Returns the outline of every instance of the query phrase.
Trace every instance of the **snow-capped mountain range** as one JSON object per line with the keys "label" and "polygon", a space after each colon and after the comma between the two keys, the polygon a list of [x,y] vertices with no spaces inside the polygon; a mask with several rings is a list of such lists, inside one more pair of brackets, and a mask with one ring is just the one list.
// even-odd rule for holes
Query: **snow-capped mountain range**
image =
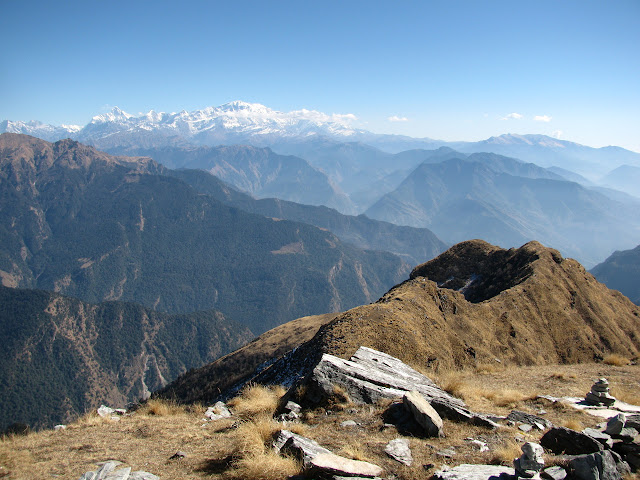
{"label": "snow-capped mountain range", "polygon": [[127,135],[151,133],[168,137],[181,137],[186,140],[195,140],[195,143],[210,143],[205,140],[210,137],[222,140],[228,135],[235,137],[240,135],[254,137],[259,142],[260,137],[302,138],[320,135],[335,138],[346,138],[366,132],[353,128],[352,125],[356,118],[354,114],[330,114],[305,109],[288,112],[277,111],[260,104],[235,101],[216,107],[209,107],[191,112],[183,111],[175,113],[157,112],[153,110],[139,116],[133,115],[115,107],[108,113],[95,116],[86,126],[54,126],[35,122],[5,121],[0,124],[0,131],[33,135],[51,142],[67,137],[88,143],[99,145],[105,140],[117,134]]}
{"label": "snow-capped mountain range", "polygon": [[[54,126],[35,121],[27,122],[7,120],[0,122],[0,133],[7,132],[27,134],[50,141],[71,138],[113,153],[135,153],[134,149],[189,146],[246,145],[271,148],[278,153],[298,155],[313,163],[317,156],[352,163],[355,156],[364,157],[365,163],[382,152],[397,153],[408,150],[423,149],[432,150],[445,146],[467,153],[490,152],[513,157],[545,167],[555,166],[577,173],[594,182],[622,165],[640,166],[640,154],[617,147],[593,148],[543,135],[505,134],[477,142],[449,142],[397,135],[377,134],[357,128],[357,117],[352,114],[330,114],[304,109],[287,112],[277,111],[260,104],[235,101],[223,105],[188,112],[166,113],[152,110],[145,114],[132,115],[115,106],[110,112],[96,116],[85,126],[66,125]],[[362,148],[354,143],[367,144]],[[337,154],[336,148],[345,150]]]}

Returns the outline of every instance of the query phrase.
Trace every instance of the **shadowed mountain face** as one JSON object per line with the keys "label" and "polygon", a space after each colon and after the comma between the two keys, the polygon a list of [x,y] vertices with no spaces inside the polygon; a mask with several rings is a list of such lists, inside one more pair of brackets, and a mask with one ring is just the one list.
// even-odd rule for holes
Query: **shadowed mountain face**
{"label": "shadowed mountain face", "polygon": [[635,248],[624,251],[616,251],[608,258],[603,262],[594,267],[591,272],[598,280],[606,284],[609,288],[618,290],[628,297],[635,303],[640,305],[640,245]]}
{"label": "shadowed mountain face", "polygon": [[343,241],[364,249],[386,251],[399,256],[410,265],[416,265],[434,257],[446,249],[446,245],[441,241],[428,229],[402,226],[371,219],[363,215],[355,216],[344,215],[335,210],[322,206],[303,205],[274,198],[257,200],[232,188],[217,178],[200,170],[173,170],[167,173],[180,179],[201,193],[206,194],[221,202],[245,211],[271,217],[306,223],[332,232]]}
{"label": "shadowed mountain face", "polygon": [[0,287],[0,335],[4,341],[0,353],[0,384],[2,388],[0,399],[0,432],[13,422],[20,422],[36,427],[51,427],[56,424],[66,422],[90,409],[96,408],[102,403],[121,406],[144,397],[189,369],[211,361],[239,347],[253,337],[250,330],[224,318],[219,312],[211,311],[180,315],[161,314],[134,304],[115,302],[91,304],[50,292]]}
{"label": "shadowed mountain face", "polygon": [[[495,362],[497,358],[505,364],[530,365],[595,361],[612,352],[636,359],[640,353],[640,308],[619,293],[598,282],[575,260],[564,258],[556,251],[533,241],[517,249],[504,250],[479,240],[472,240],[455,246],[435,259],[415,268],[410,279],[393,288],[376,303],[355,308],[337,315],[332,319],[320,319],[316,322],[317,334],[309,341],[301,335],[299,343],[289,338],[289,345],[297,347],[254,377],[250,368],[244,369],[245,379],[264,383],[291,382],[308,372],[323,352],[348,358],[362,345],[390,354],[418,369],[461,367]],[[163,391],[166,395],[189,401],[210,399],[231,386],[225,377],[213,373],[223,371],[226,361],[243,364],[235,353],[181,377]],[[248,366],[256,362],[249,344],[241,352]],[[265,337],[277,338],[275,331],[266,333]]]}
{"label": "shadowed mountain face", "polygon": [[441,239],[453,243],[470,238],[480,238],[504,246],[515,246],[536,238],[591,266],[615,248],[634,244],[640,233],[640,216],[637,209],[571,182],[558,180],[556,175],[542,168],[489,154],[476,154],[464,159],[453,159],[436,164],[424,163],[408,176],[396,190],[385,196],[365,212],[369,217],[405,225],[428,227]]}
{"label": "shadowed mountain face", "polygon": [[159,310],[178,313],[216,308],[234,320],[246,323],[257,333],[303,315],[343,310],[375,299],[408,272],[409,267],[393,254],[364,251],[341,243],[333,234],[305,224],[275,220],[232,208],[196,191],[180,180],[163,175],[165,169],[149,159],[112,157],[72,141],[51,144],[31,137],[5,134],[0,137],[0,196],[2,207],[0,211],[0,273],[3,285],[52,290],[93,302],[108,300],[134,301]]}

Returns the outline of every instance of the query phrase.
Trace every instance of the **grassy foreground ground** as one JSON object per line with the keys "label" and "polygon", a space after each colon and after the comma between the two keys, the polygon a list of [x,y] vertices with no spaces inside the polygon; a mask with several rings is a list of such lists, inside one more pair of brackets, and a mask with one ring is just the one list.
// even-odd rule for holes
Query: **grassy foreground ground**
{"label": "grassy foreground ground", "polygon": [[[231,402],[234,417],[212,422],[203,421],[205,405],[179,406],[153,400],[133,414],[120,417],[117,421],[100,417],[92,412],[59,431],[47,430],[20,436],[5,436],[0,441],[0,478],[14,479],[53,478],[78,479],[85,471],[96,470],[98,461],[117,460],[136,470],[143,470],[159,476],[162,480],[195,479],[282,479],[299,472],[300,466],[296,460],[275,455],[270,448],[272,437],[280,428],[286,428],[311,438],[337,454],[378,464],[384,468],[386,475],[395,474],[398,479],[427,479],[439,466],[466,463],[500,463],[508,465],[519,455],[521,441],[537,441],[543,433],[536,430],[525,433],[514,427],[505,427],[495,431],[445,420],[445,438],[427,438],[409,437],[414,460],[410,468],[393,460],[384,453],[385,444],[401,435],[395,427],[385,424],[385,414],[391,403],[359,406],[344,400],[326,408],[304,412],[301,422],[281,424],[271,418],[283,389],[252,387]],[[473,410],[504,415],[514,408],[536,414],[546,410],[544,416],[555,424],[577,429],[594,426],[603,420],[564,405],[535,398],[541,394],[556,396],[584,396],[598,377],[609,379],[613,396],[630,403],[640,404],[640,365],[591,364],[520,367],[505,367],[499,364],[479,366],[473,370],[434,372],[425,372],[447,390],[463,398]],[[488,443],[489,451],[480,453],[472,448],[469,437]],[[437,453],[454,447],[455,455],[448,459]],[[170,459],[178,450],[186,453],[184,458]],[[346,420],[355,420],[357,426],[340,426]],[[547,463],[554,463],[554,457],[546,456]],[[637,474],[627,478],[639,479]]]}

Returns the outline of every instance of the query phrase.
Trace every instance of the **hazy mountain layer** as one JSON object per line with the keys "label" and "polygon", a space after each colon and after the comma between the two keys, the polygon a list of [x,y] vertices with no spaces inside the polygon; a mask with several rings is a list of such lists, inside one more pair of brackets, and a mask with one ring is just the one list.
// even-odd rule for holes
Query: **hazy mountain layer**
{"label": "hazy mountain layer", "polygon": [[305,205],[272,198],[257,200],[243,193],[237,191],[215,177],[199,170],[177,170],[167,173],[184,181],[201,193],[205,193],[222,202],[249,212],[271,217],[306,223],[328,230],[344,241],[363,249],[387,251],[399,256],[412,266],[434,257],[446,249],[446,245],[441,241],[428,229],[408,227],[370,219],[364,215],[354,216],[344,215],[330,208]]}
{"label": "hazy mountain layer", "polygon": [[227,319],[219,312],[209,311],[183,315],[171,315],[155,312],[135,304],[116,302],[90,304],[51,292],[0,287],[0,335],[3,339],[3,347],[0,351],[0,384],[2,388],[0,399],[0,432],[12,423],[19,422],[38,427],[48,427],[71,420],[89,409],[97,408],[102,403],[119,406],[146,396],[189,369],[202,365],[238,348],[253,337],[249,330]]}
{"label": "hazy mountain layer", "polygon": [[611,188],[621,191],[634,196],[640,199],[640,166],[623,165],[613,170],[599,180],[599,184]]}
{"label": "hazy mountain layer", "polygon": [[341,310],[372,301],[407,273],[409,266],[390,253],[364,251],[343,243],[333,234],[305,224],[271,219],[232,208],[198,192],[179,179],[148,173],[165,170],[150,160],[112,157],[72,141],[51,144],[31,137],[5,134],[0,137],[0,246],[0,273],[3,285],[53,290],[88,301],[117,300],[133,301],[159,310],[178,313],[215,308],[232,318],[247,324],[257,333],[303,315]]}
{"label": "hazy mountain layer", "polygon": [[199,169],[205,170],[237,188],[258,198],[275,197],[303,204],[314,205],[325,205],[346,213],[353,212],[354,208],[348,197],[332,184],[324,173],[313,167],[306,160],[293,156],[278,155],[268,148],[237,146],[202,147],[120,148],[109,150],[111,153],[148,156],[172,169],[180,168]]}
{"label": "hazy mountain layer", "polygon": [[640,233],[640,214],[632,205],[616,201],[572,182],[557,180],[558,176],[537,166],[489,154],[474,154],[465,159],[454,159],[435,164],[423,163],[411,173],[396,190],[388,194],[366,211],[367,216],[404,225],[427,227],[443,240],[452,243],[471,238],[480,238],[507,247],[516,246],[533,239],[538,239],[589,266],[593,265],[616,249],[635,244]]}
{"label": "hazy mountain layer", "polygon": [[[640,309],[621,294],[598,282],[575,260],[565,259],[555,250],[546,248],[535,241],[507,251],[478,240],[457,244],[440,256],[414,269],[410,279],[396,286],[375,303],[355,308],[336,316],[325,325],[326,319],[317,319],[312,328],[320,328],[310,341],[300,334],[298,343],[291,337],[287,340],[294,349],[253,378],[251,368],[244,369],[245,380],[270,383],[294,380],[304,375],[323,352],[349,358],[361,345],[391,354],[419,370],[493,364],[498,358],[503,364],[532,365],[587,362],[601,359],[611,352],[635,359],[640,353]],[[161,394],[187,401],[211,400],[232,385],[223,373],[227,363],[252,365],[260,356],[261,344],[278,337],[275,329],[238,352],[182,376],[164,390]]]}
{"label": "hazy mountain layer", "polygon": [[600,281],[606,284],[609,288],[618,290],[628,297],[635,303],[640,305],[640,245],[633,249],[624,251],[616,251],[603,262],[595,266],[590,272]]}

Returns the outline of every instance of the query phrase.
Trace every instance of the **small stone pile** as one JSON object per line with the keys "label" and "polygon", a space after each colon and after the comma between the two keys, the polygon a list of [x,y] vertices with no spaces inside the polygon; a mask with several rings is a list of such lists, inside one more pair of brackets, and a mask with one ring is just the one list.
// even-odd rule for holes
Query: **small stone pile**
{"label": "small stone pile", "polygon": [[586,402],[593,405],[599,405],[610,406],[614,404],[617,399],[609,394],[609,384],[606,378],[601,378],[591,386],[591,391],[586,395],[585,400]]}
{"label": "small stone pile", "polygon": [[527,442],[522,445],[521,449],[523,453],[521,457],[514,459],[514,468],[518,476],[524,478],[532,478],[536,477],[544,466],[543,449],[540,445],[532,442]]}

